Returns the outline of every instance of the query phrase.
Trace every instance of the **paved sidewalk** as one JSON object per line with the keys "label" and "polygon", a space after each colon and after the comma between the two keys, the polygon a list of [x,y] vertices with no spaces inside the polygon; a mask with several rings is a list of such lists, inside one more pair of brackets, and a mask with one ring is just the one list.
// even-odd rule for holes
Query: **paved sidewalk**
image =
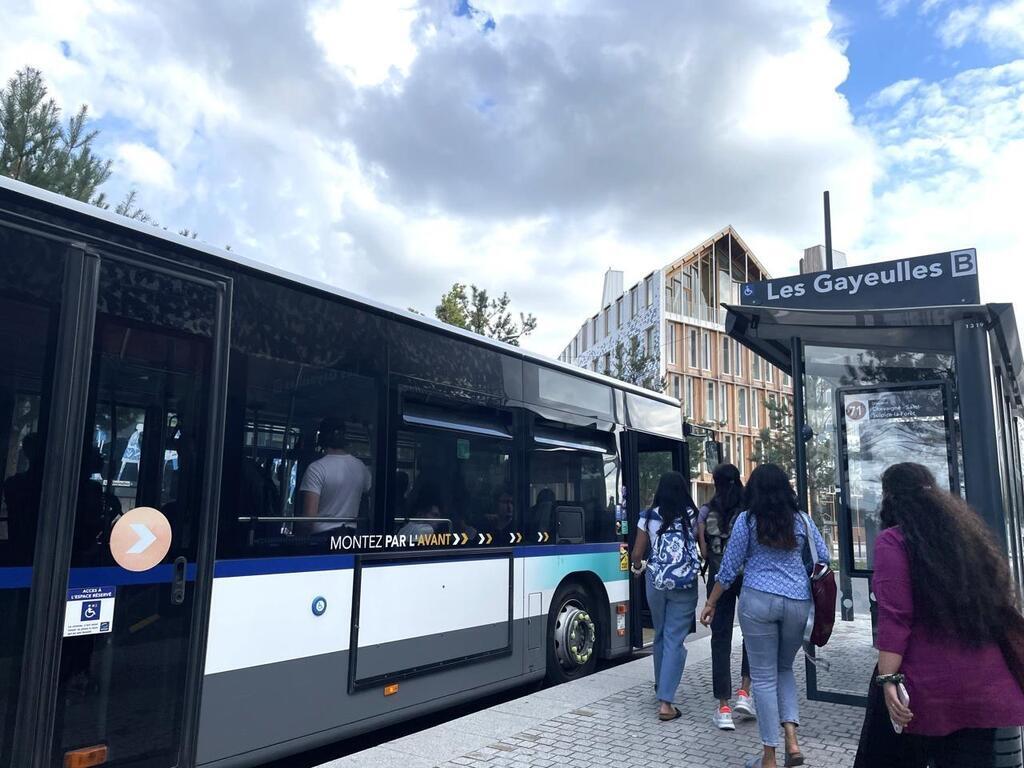
{"label": "paved sidewalk", "polygon": [[[688,642],[689,658],[676,701],[684,717],[666,724],[656,720],[652,660],[646,656],[572,683],[553,687],[329,763],[320,768],[433,768],[438,765],[447,768],[547,768],[551,766],[579,768],[681,768],[691,766],[743,766],[746,758],[760,751],[756,722],[738,722],[736,732],[717,731],[711,721],[715,703],[712,697],[709,638]],[[801,696],[801,744],[808,765],[835,768],[852,766],[863,713],[859,708],[815,702],[809,705]],[[798,688],[804,692],[803,662],[797,658]],[[739,668],[738,644],[733,667]]]}

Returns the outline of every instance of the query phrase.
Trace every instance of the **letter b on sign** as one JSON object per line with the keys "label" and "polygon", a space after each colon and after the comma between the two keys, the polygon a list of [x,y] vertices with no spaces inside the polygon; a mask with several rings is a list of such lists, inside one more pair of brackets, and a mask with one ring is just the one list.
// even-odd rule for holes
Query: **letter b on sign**
{"label": "letter b on sign", "polygon": [[972,249],[967,250],[951,252],[951,277],[960,277],[977,274],[976,252]]}

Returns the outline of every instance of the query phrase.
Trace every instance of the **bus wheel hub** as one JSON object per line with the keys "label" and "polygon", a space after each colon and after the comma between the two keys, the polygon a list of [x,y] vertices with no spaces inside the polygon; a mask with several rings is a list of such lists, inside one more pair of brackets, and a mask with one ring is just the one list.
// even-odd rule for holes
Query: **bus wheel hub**
{"label": "bus wheel hub", "polygon": [[596,627],[593,620],[588,613],[576,605],[569,603],[564,606],[557,617],[554,637],[556,656],[563,667],[572,668],[584,666],[590,659],[593,654],[596,642]]}

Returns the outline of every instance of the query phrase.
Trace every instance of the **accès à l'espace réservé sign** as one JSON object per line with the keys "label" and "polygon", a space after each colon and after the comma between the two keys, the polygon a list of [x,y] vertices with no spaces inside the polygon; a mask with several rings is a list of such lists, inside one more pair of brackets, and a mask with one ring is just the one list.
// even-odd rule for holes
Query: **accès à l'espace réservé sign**
{"label": "acc\u00e8s \u00e0 l'espace r\u00e9serv\u00e9 sign", "polygon": [[892,261],[744,284],[741,290],[741,306],[774,306],[797,309],[866,309],[980,304],[976,253],[974,248]]}

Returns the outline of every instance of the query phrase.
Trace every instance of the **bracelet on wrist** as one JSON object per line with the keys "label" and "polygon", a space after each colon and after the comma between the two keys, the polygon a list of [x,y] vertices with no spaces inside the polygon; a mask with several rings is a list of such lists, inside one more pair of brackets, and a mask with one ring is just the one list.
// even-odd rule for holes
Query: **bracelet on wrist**
{"label": "bracelet on wrist", "polygon": [[876,676],[875,681],[877,685],[882,686],[889,683],[898,685],[905,682],[905,676],[900,673],[891,673],[893,674],[881,675]]}

